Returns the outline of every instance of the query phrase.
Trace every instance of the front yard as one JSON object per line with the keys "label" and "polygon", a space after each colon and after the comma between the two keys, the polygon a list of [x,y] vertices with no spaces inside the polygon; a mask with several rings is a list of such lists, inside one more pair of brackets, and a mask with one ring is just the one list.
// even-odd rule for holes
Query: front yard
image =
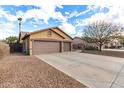
{"label": "front yard", "polygon": [[85,86],[74,79],[73,79],[60,71],[51,66],[44,62],[40,60],[33,56],[28,56],[12,55],[14,56],[9,56],[4,58],[1,60],[0,61],[0,87],[14,87],[18,88],[19,87],[27,88],[34,87],[32,88],[40,87],[45,88],[62,87],[71,87],[69,88],[76,87],[85,87]]}

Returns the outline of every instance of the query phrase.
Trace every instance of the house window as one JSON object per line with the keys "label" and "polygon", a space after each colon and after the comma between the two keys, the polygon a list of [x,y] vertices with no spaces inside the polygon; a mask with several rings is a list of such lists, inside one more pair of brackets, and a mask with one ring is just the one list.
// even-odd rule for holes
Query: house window
{"label": "house window", "polygon": [[52,35],[52,31],[48,31],[48,36],[51,36]]}

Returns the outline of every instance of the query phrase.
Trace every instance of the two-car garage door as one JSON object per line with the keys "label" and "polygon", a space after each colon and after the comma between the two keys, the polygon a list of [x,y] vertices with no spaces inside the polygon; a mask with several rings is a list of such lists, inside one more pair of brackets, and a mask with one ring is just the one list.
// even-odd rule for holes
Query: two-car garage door
{"label": "two-car garage door", "polygon": [[[46,41],[38,40],[34,40],[33,43],[33,50],[32,48],[33,55],[38,54],[51,53],[56,53],[61,52],[62,48],[61,50],[62,46],[61,48],[61,43],[58,41]],[[70,44],[72,43],[64,42],[63,45],[63,51],[68,51],[72,50],[69,48],[71,48]]]}

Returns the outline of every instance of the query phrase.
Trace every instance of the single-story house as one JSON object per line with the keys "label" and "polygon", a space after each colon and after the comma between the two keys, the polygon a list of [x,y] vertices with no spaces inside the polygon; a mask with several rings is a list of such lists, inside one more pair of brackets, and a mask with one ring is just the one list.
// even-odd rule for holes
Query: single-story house
{"label": "single-story house", "polygon": [[23,43],[22,41],[23,47],[23,52],[30,55],[34,55],[46,53],[54,53],[67,51],[71,51],[72,49],[72,41],[73,39],[67,34],[59,28],[57,27],[51,27],[53,28],[49,28],[45,29],[32,32],[29,33],[29,32],[22,35],[21,34],[20,32],[19,36],[20,34],[19,38],[20,42],[22,39]]}
{"label": "single-story house", "polygon": [[74,37],[72,42],[73,44],[73,49],[83,49],[87,44],[87,42],[81,38],[79,37]]}
{"label": "single-story house", "polygon": [[19,43],[21,43],[22,45],[23,41],[22,38],[27,34],[30,32],[25,32],[21,31],[19,34]]}
{"label": "single-story house", "polygon": [[103,45],[103,48],[119,48],[123,46],[119,41],[119,39],[117,38],[113,39],[112,39],[107,43]]}
{"label": "single-story house", "polygon": [[86,40],[80,37],[74,37],[72,42],[73,44],[73,49],[86,49],[84,48],[92,47],[97,48],[97,45],[94,43],[89,43],[86,41],[84,41]]}

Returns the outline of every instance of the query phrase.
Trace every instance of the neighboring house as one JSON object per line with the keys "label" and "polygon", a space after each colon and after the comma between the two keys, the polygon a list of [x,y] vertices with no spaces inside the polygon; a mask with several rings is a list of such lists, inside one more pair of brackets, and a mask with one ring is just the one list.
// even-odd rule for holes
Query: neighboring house
{"label": "neighboring house", "polygon": [[30,32],[22,32],[22,30],[19,34],[19,42],[22,43],[23,43],[23,42],[22,38],[27,34]]}
{"label": "neighboring house", "polygon": [[74,37],[73,40],[73,49],[84,49],[88,47],[96,47],[98,46],[94,43],[89,43],[83,39],[79,37]]}
{"label": "neighboring house", "polygon": [[79,37],[74,37],[73,40],[73,49],[83,49],[87,44],[87,42]]}
{"label": "neighboring house", "polygon": [[120,48],[122,45],[116,37],[115,39],[111,39],[111,41],[109,43],[105,44],[104,44],[103,48]]}
{"label": "neighboring house", "polygon": [[55,27],[51,27],[53,28],[48,28],[43,30],[39,30],[34,32],[28,33],[24,33],[26,34],[22,37],[23,34],[20,33],[20,42],[24,43],[23,44],[23,52],[25,52],[27,54],[31,55],[35,55],[45,53],[54,53],[66,51],[71,51],[72,49],[72,41],[73,39],[67,34],[60,29],[61,28]]}
{"label": "neighboring house", "polygon": [[[121,44],[119,38],[112,38],[109,43],[104,44],[103,48],[119,48],[123,47],[123,44]],[[124,30],[122,33],[121,31],[121,36],[124,36]]]}

